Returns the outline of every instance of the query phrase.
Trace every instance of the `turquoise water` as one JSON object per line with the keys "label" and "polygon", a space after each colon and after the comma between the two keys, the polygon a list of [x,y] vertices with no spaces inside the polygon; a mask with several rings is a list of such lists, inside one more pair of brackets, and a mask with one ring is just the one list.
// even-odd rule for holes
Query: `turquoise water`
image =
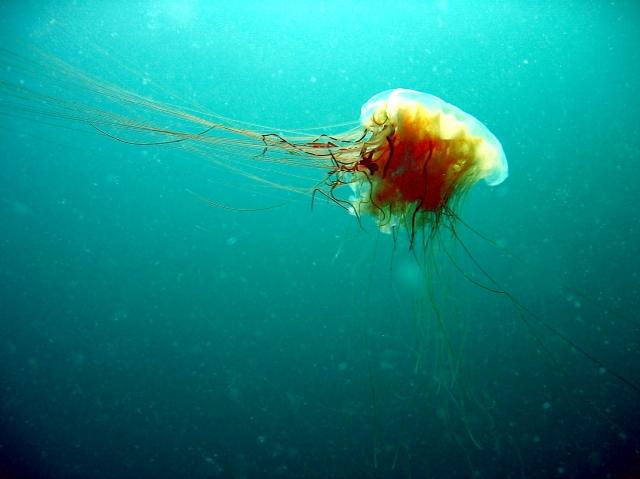
{"label": "turquoise water", "polygon": [[[0,241],[0,477],[112,478],[127,477],[425,477],[440,478],[635,477],[640,475],[640,391],[639,261],[640,133],[640,10],[634,2],[359,2],[182,2],[4,2],[0,4],[1,80],[51,95],[47,100],[17,97],[15,89],[0,85],[0,211],[2,226]],[[165,103],[263,126],[258,131],[307,128],[358,121],[361,105],[375,93],[399,86],[439,96],[482,120],[504,145],[511,177],[494,189],[478,183],[462,203],[458,215],[478,233],[459,225],[459,236],[477,263],[515,299],[481,288],[491,281],[452,239],[453,260],[442,254],[418,264],[403,242],[381,233],[365,217],[361,225],[338,205],[249,178],[233,168],[285,185],[307,187],[323,179],[323,169],[265,163],[254,150],[194,152],[175,145],[130,145],[110,139],[85,123],[40,114],[55,111],[55,98],[78,98],[100,109],[137,117],[156,114],[92,94],[67,78],[71,72],[37,62],[27,75],[15,68],[16,58],[40,58],[34,47],[93,77]],[[426,267],[431,283],[419,280]]]}

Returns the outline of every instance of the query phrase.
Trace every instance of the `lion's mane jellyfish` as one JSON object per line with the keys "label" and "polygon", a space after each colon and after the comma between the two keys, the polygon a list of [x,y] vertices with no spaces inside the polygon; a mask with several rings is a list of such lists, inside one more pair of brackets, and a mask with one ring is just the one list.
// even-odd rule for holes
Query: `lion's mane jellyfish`
{"label": "lion's mane jellyfish", "polygon": [[[0,114],[88,130],[127,144],[145,146],[145,153],[156,146],[200,156],[225,171],[242,176],[268,188],[300,193],[312,199],[322,195],[359,219],[368,215],[382,232],[393,234],[394,245],[399,232],[407,233],[412,286],[416,330],[409,333],[416,346],[408,348],[416,367],[389,380],[399,387],[388,397],[388,405],[401,413],[401,404],[422,406],[425,397],[433,404],[437,395],[445,399],[437,403],[435,416],[451,424],[459,423],[478,450],[492,441],[493,427],[481,427],[483,416],[493,425],[492,406],[473,391],[467,378],[475,378],[463,363],[467,348],[466,318],[473,317],[458,308],[459,289],[447,287],[449,266],[472,284],[507,298],[538,347],[558,365],[544,339],[559,340],[594,365],[638,393],[640,386],[632,379],[610,367],[546,318],[534,313],[492,277],[457,235],[455,227],[459,221],[473,233],[477,232],[458,217],[458,203],[471,187],[482,180],[493,187],[508,178],[508,165],[502,146],[495,136],[477,119],[434,95],[406,89],[387,90],[372,97],[362,106],[360,121],[341,126],[342,132],[332,133],[333,129],[283,130],[246,123],[215,114],[196,104],[186,109],[175,104],[191,104],[170,91],[171,104],[153,99],[154,91],[144,96],[90,75],[54,57],[38,53],[32,58],[0,50]],[[371,353],[366,354],[374,423],[374,465],[383,448],[378,442],[378,402]],[[439,242],[449,262],[440,263],[431,248],[443,228],[451,232],[451,243]],[[387,341],[368,332],[374,329],[367,327],[364,336],[369,351],[369,340]],[[418,371],[427,379],[422,385],[413,381]],[[392,339],[405,345],[404,330]],[[219,196],[226,181],[214,181]],[[452,439],[462,445],[458,433],[451,433]],[[305,169],[311,176],[301,175],[295,168]],[[227,206],[204,197],[214,206]],[[427,391],[426,384],[434,384],[434,391]],[[164,88],[158,98],[167,98]],[[472,373],[478,371],[470,361]],[[390,319],[381,313],[382,322]]]}

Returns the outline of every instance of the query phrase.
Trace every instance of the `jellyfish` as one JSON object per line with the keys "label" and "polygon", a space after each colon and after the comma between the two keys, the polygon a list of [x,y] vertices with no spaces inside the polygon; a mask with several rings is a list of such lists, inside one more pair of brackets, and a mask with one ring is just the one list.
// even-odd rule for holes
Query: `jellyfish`
{"label": "jellyfish", "polygon": [[[462,378],[461,362],[448,325],[436,301],[434,272],[439,266],[433,260],[435,247],[447,231],[480,274],[480,280],[465,272],[445,246],[442,250],[446,258],[473,284],[505,297],[512,303],[529,332],[539,329],[546,330],[604,371],[639,393],[640,388],[633,380],[605,364],[561,331],[533,313],[495,279],[469,250],[456,232],[457,224],[464,224],[459,215],[460,203],[471,188],[482,180],[491,187],[499,185],[509,177],[507,159],[500,141],[483,123],[457,107],[432,94],[401,88],[384,91],[373,96],[361,107],[359,121],[345,125],[344,132],[276,129],[234,120],[197,107],[186,108],[159,101],[89,75],[57,58],[41,54],[36,61],[4,51],[1,59],[10,65],[13,77],[25,77],[24,81],[0,80],[0,113],[39,119],[48,122],[82,125],[115,141],[133,145],[173,147],[198,155],[220,167],[268,187],[308,195],[313,203],[320,196],[343,209],[361,224],[368,217],[382,233],[391,235],[395,242],[404,241],[415,256],[426,285],[424,293],[432,311],[421,311],[416,316],[417,337],[424,337],[428,321],[433,320],[442,340],[441,364],[444,370],[435,381],[450,396],[449,409],[441,408],[441,416],[457,417],[474,445],[480,450],[483,446],[466,419],[466,412],[472,407],[484,414]],[[293,186],[284,179],[269,174],[269,165],[306,168],[318,172],[309,185]],[[422,342],[416,349],[416,371],[423,367],[425,346]],[[225,206],[199,194],[200,198],[215,206]],[[41,89],[42,84],[56,88],[56,94]],[[545,349],[544,340],[533,332],[534,338]]]}

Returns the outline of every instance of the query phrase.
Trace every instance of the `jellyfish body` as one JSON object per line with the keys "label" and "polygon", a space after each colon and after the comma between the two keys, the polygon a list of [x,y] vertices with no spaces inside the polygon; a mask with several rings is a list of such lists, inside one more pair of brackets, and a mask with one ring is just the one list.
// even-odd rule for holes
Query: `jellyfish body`
{"label": "jellyfish body", "polygon": [[[418,231],[426,232],[424,245],[441,244],[443,248],[412,249],[408,264],[395,268],[404,282],[401,290],[415,291],[415,366],[409,381],[411,396],[420,397],[413,376],[423,369],[430,384],[438,384],[432,402],[442,390],[444,401],[437,407],[438,415],[453,425],[456,420],[479,450],[484,436],[495,428],[475,426],[478,417],[489,416],[493,405],[486,409],[468,389],[463,355],[468,337],[464,317],[457,314],[457,299],[465,297],[459,288],[448,290],[448,278],[435,253],[443,253],[449,264],[473,285],[500,295],[510,300],[529,333],[544,350],[548,350],[539,331],[559,339],[590,362],[636,392],[640,392],[638,382],[610,368],[544,318],[533,314],[511,293],[494,280],[455,233],[457,203],[471,187],[482,180],[492,187],[503,182],[509,174],[504,150],[496,137],[479,120],[435,96],[407,89],[388,90],[374,96],[362,106],[359,126],[340,133],[271,129],[237,121],[198,109],[186,109],[157,101],[90,76],[56,58],[46,57],[32,64],[0,50],[0,64],[12,67],[0,69],[0,113],[67,125],[71,121],[118,142],[146,147],[167,147],[204,158],[223,171],[244,176],[259,186],[316,197],[317,192],[358,217],[371,216],[382,232],[395,234],[402,229],[409,233],[411,247]],[[44,79],[33,84],[2,80],[1,71]],[[312,179],[298,187],[299,177],[281,175],[290,168],[310,170]],[[444,226],[453,232],[452,243],[431,241]],[[253,208],[238,208],[195,194],[217,208],[245,211]],[[340,288],[338,292],[347,301],[361,290]],[[371,366],[368,367],[374,412],[377,408]],[[468,274],[451,245],[455,247],[472,269]],[[288,166],[269,170],[271,164]],[[394,408],[401,395],[393,395]],[[366,327],[367,348],[371,335]],[[383,449],[374,444],[374,454]],[[213,176],[215,186],[223,183]]]}
{"label": "jellyfish body", "polygon": [[451,204],[473,185],[483,178],[489,185],[498,185],[508,177],[508,166],[501,144],[491,132],[475,118],[435,96],[411,90],[395,89],[376,94],[361,108],[361,125],[372,135],[363,144],[356,170],[362,174],[360,180],[349,182],[354,193],[351,202],[356,214],[369,214],[374,216],[381,230],[387,232],[398,226],[404,226],[413,234],[416,228],[426,225],[437,226],[441,215],[449,211]]}

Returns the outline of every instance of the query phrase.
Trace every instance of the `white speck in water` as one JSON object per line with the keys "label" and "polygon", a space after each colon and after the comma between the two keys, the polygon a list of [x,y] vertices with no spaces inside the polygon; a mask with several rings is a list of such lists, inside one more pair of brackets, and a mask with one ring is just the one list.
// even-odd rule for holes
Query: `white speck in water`
{"label": "white speck in water", "polygon": [[115,322],[122,321],[128,319],[128,312],[125,310],[119,310],[115,312],[114,312],[111,318],[111,320]]}

